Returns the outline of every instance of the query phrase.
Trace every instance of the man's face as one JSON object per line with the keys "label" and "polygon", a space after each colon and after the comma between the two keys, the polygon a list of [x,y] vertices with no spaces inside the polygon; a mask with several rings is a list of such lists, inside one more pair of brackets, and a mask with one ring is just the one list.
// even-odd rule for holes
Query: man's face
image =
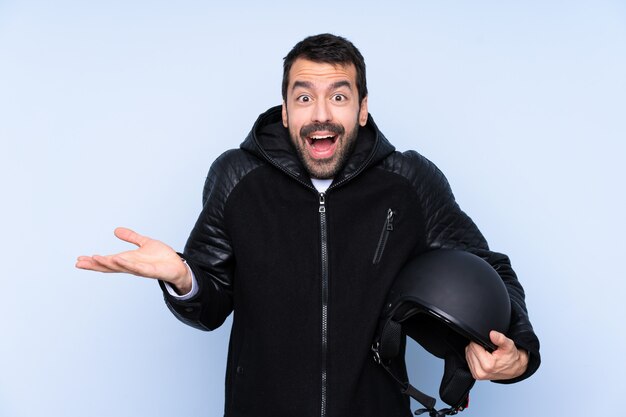
{"label": "man's face", "polygon": [[359,105],[356,81],[356,70],[353,64],[345,65],[337,65],[314,62],[300,58],[295,60],[290,70],[286,101],[283,102],[282,113],[283,125],[288,129],[299,156],[312,178],[327,179],[333,178],[343,167],[354,146],[358,132],[358,126],[365,126],[368,115],[366,96]]}

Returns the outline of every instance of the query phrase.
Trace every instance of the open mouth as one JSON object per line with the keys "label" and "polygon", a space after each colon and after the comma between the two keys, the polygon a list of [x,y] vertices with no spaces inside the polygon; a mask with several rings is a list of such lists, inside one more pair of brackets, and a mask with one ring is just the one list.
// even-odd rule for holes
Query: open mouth
{"label": "open mouth", "polygon": [[338,137],[338,135],[328,132],[320,133],[316,132],[305,137],[307,142],[310,156],[314,159],[326,159],[332,157],[335,151]]}
{"label": "open mouth", "polygon": [[340,143],[339,139],[343,136],[344,130],[341,125],[333,123],[313,123],[302,127],[300,133],[301,137],[305,143],[309,158],[317,160],[325,160],[333,157]]}
{"label": "open mouth", "polygon": [[306,139],[309,145],[314,149],[321,152],[329,150],[335,143],[337,139],[338,135],[328,134],[312,134],[314,135],[307,136]]}

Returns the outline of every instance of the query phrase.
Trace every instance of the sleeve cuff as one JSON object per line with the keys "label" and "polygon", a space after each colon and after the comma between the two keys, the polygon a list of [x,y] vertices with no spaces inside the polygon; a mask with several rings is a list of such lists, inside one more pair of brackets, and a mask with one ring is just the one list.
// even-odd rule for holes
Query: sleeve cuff
{"label": "sleeve cuff", "polygon": [[183,260],[192,278],[192,285],[191,289],[187,294],[179,295],[175,290],[169,283],[165,282],[163,283],[169,295],[173,297],[178,300],[183,301],[193,298],[198,292],[198,286],[196,278],[193,272],[187,263]]}

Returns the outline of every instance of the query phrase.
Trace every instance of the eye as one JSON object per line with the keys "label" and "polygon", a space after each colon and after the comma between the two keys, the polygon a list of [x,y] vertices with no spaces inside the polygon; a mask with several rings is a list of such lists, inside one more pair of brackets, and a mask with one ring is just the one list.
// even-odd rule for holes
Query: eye
{"label": "eye", "polygon": [[306,95],[302,95],[296,98],[297,101],[303,103],[307,103],[311,101],[311,100],[310,96]]}
{"label": "eye", "polygon": [[345,96],[342,94],[335,94],[332,98],[332,100],[337,102],[341,102],[346,100],[346,96]]}

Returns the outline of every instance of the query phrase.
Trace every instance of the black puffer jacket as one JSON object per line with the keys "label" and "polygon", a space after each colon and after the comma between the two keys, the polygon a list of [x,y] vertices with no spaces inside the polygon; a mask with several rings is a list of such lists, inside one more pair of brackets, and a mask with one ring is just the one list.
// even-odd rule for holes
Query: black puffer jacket
{"label": "black puffer jacket", "polygon": [[[485,258],[496,268],[509,289],[513,308],[509,337],[530,353],[530,364],[523,380],[539,367],[539,343],[528,320],[523,291],[505,255],[489,251],[486,241],[470,218],[458,208],[445,177],[432,163],[415,152],[397,153],[371,120],[361,129],[352,157],[325,194],[318,194],[298,159],[281,122],[280,106],[261,115],[240,149],[226,152],[213,163],[204,188],[204,206],[183,253],[197,278],[200,292],[193,299],[181,302],[164,291],[167,305],[180,321],[206,331],[220,326],[228,315],[234,311],[227,367],[225,415],[263,417],[388,417],[411,416],[408,397],[400,393],[397,385],[372,359],[369,350],[387,291],[405,262],[420,253],[437,248],[461,248]],[[407,375],[403,364],[396,364],[395,374]],[[391,220],[392,230],[384,226]]]}

